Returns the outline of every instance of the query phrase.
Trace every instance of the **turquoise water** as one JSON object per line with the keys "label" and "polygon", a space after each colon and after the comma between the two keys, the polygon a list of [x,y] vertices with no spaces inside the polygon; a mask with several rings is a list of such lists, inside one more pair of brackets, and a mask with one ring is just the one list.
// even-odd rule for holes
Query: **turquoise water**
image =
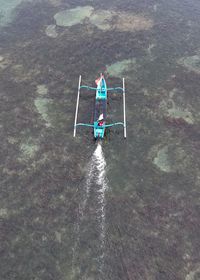
{"label": "turquoise water", "polygon": [[[199,194],[200,178],[199,163],[200,115],[199,83],[200,63],[200,4],[197,0],[145,1],[89,1],[85,2],[56,0],[38,1],[0,1],[0,96],[1,100],[0,123],[1,148],[0,229],[1,246],[0,279],[35,279],[96,280],[149,279],[162,280],[166,279],[191,280],[199,279],[200,267],[199,242]],[[122,77],[125,77],[127,108],[127,140],[123,139],[123,128],[112,128],[101,145],[94,143],[91,129],[77,129],[77,138],[73,139],[73,127],[78,81],[80,73],[84,84],[94,85],[95,80],[102,71],[105,75],[109,87],[122,86]],[[94,102],[93,94],[82,92],[78,121],[91,122]],[[116,94],[109,96],[108,113],[108,122],[121,121],[123,117],[122,110],[122,98]]]}

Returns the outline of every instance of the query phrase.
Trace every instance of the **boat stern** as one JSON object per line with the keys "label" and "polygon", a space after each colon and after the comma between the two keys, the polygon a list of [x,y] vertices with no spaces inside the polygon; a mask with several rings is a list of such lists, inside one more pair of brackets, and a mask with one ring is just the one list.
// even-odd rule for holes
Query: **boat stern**
{"label": "boat stern", "polygon": [[94,138],[97,139],[102,139],[104,138],[105,130],[105,126],[99,126],[97,121],[96,123],[95,121],[94,126]]}

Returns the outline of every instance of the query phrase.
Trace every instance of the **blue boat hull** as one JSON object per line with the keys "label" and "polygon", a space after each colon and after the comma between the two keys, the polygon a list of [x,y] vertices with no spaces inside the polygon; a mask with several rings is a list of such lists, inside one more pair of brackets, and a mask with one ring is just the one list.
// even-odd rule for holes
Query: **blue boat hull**
{"label": "blue boat hull", "polygon": [[[100,138],[100,139],[104,138],[105,132],[106,116],[107,98],[107,89],[106,82],[103,76],[101,76],[97,84],[96,96],[95,101],[95,105],[94,124],[94,138],[96,139]],[[98,119],[100,115],[103,115],[103,125],[100,126],[99,123]]]}

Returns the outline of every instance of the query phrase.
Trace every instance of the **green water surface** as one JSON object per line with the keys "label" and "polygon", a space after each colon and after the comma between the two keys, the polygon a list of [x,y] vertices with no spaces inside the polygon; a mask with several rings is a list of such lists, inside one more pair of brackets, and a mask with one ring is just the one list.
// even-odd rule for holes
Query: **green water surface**
{"label": "green water surface", "polygon": [[[0,280],[124,280],[128,279],[159,280],[198,280],[200,271],[200,253],[199,249],[200,235],[199,219],[200,211],[199,193],[200,183],[200,131],[200,16],[200,2],[195,0],[146,1],[142,0],[96,1],[66,1],[62,0],[10,1],[0,0],[0,132],[1,142],[0,173],[0,237],[1,241],[0,262]],[[97,146],[90,129],[78,129],[77,138],[73,139],[73,125],[79,74],[82,74],[82,83],[95,86],[95,80],[102,71],[109,87],[122,86],[122,76],[126,79],[127,139],[123,140],[123,128],[110,129],[102,143],[106,166],[106,175],[108,187],[105,193],[105,226],[104,247],[100,244],[101,228],[99,223],[95,193],[97,181],[92,182],[90,198],[80,223],[81,210],[88,176],[88,164]],[[94,94],[83,92],[80,100],[79,121],[92,122],[93,118]],[[109,95],[107,122],[121,121],[123,117],[121,95]]]}

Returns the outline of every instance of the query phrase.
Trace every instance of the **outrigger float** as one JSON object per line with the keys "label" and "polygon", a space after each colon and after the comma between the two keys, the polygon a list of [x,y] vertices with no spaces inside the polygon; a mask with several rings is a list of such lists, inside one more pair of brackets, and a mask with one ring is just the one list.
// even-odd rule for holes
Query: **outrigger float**
{"label": "outrigger float", "polygon": [[[125,80],[123,77],[123,87],[109,88],[107,88],[106,82],[104,76],[101,74],[99,78],[95,81],[97,86],[98,87],[92,87],[84,85],[81,85],[81,74],[79,77],[78,91],[77,98],[75,115],[74,126],[74,131],[73,135],[75,138],[76,134],[76,130],[78,126],[91,127],[93,128],[94,138],[97,139],[103,139],[105,135],[105,132],[106,128],[114,126],[119,126],[117,125],[123,126],[124,130],[124,137],[125,139],[127,135],[126,132],[126,120],[125,99]],[[90,90],[95,90],[96,92],[95,105],[94,116],[94,120],[93,124],[87,123],[77,123],[78,111],[79,106],[80,92],[82,88]],[[107,106],[107,99],[108,95],[107,94],[108,91],[113,91],[118,92],[123,94],[123,118],[124,116],[123,122],[119,122],[108,124],[106,124]]]}

